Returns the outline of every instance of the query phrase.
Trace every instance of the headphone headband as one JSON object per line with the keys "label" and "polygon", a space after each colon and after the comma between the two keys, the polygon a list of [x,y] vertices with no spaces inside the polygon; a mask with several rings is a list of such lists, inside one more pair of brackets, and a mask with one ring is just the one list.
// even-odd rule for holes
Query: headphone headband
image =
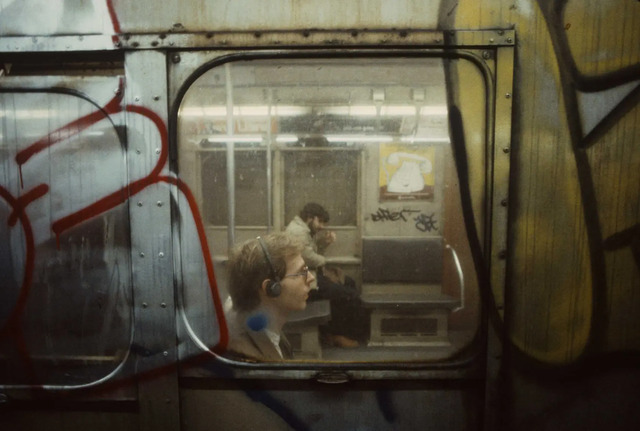
{"label": "headphone headband", "polygon": [[270,270],[271,276],[276,282],[277,282],[281,281],[276,272],[266,245],[263,238],[260,236],[258,236],[257,239],[263,252],[263,254],[268,265]]}
{"label": "headphone headband", "polygon": [[264,257],[269,267],[271,273],[270,275],[273,280],[268,280],[266,287],[266,294],[270,297],[278,297],[281,292],[280,278],[278,277],[273,264],[265,242],[259,235],[257,239],[263,252]]}

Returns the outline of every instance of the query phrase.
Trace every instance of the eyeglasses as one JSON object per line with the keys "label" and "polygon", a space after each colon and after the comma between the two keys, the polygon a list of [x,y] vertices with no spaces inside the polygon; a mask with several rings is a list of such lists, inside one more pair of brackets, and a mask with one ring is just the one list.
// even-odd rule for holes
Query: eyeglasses
{"label": "eyeglasses", "polygon": [[304,266],[301,272],[290,274],[285,275],[284,278],[289,277],[303,276],[306,279],[308,276],[309,270],[308,266]]}

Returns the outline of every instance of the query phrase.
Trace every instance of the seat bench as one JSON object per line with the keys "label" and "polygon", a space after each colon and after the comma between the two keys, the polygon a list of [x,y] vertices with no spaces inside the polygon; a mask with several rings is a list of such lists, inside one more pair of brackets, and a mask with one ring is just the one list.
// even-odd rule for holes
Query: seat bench
{"label": "seat bench", "polygon": [[448,345],[448,319],[451,311],[459,307],[461,300],[442,293],[443,237],[363,237],[362,272],[363,281],[361,298],[364,306],[371,309],[369,346],[407,346]]}

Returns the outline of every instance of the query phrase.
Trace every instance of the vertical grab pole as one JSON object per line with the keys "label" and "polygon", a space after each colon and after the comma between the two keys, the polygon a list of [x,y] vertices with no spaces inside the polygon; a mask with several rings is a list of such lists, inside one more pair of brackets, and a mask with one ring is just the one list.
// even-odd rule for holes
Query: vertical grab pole
{"label": "vertical grab pole", "polygon": [[272,164],[271,150],[272,138],[271,124],[272,122],[272,110],[273,94],[272,89],[267,89],[268,105],[268,117],[266,147],[266,161],[267,165],[266,169],[267,193],[267,232],[270,232],[273,225],[272,206]]}
{"label": "vertical grab pole", "polygon": [[231,68],[229,63],[225,63],[226,94],[227,131],[228,140],[226,144],[227,186],[228,226],[228,248],[230,251],[235,243],[235,169],[234,146],[234,141],[233,137],[234,133],[233,98],[233,88],[231,78]]}

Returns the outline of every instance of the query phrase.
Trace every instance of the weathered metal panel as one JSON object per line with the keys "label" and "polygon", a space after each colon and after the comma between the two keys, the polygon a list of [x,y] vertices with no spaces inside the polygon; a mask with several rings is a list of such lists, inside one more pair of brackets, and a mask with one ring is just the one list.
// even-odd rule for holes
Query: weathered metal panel
{"label": "weathered metal panel", "polygon": [[34,36],[67,35],[112,34],[114,29],[107,9],[110,5],[111,0],[0,0],[0,36]]}
{"label": "weathered metal panel", "polygon": [[339,0],[315,1],[280,0],[274,1],[246,0],[239,2],[213,0],[165,1],[160,8],[155,0],[128,1],[110,0],[3,0],[0,4],[0,34],[14,36],[36,36],[76,34],[149,33],[226,31],[250,31],[306,29],[367,28],[436,28],[440,0],[404,0],[392,2],[380,0],[343,2]]}
{"label": "weathered metal panel", "polygon": [[176,328],[176,308],[174,299],[173,250],[171,227],[171,199],[170,190],[173,185],[168,170],[169,139],[168,141],[165,57],[162,53],[148,51],[129,53],[126,57],[125,75],[127,82],[125,97],[127,117],[130,212],[132,233],[131,242],[132,273],[134,286],[134,299],[136,367],[138,386],[138,401],[140,405],[140,430],[171,430],[179,428],[178,400]]}
{"label": "weathered metal panel", "polygon": [[249,0],[239,1],[213,0],[167,1],[163,3],[163,9],[156,8],[153,0],[138,1],[134,2],[118,0],[113,0],[114,9],[119,19],[122,31],[126,33],[171,32],[241,31],[284,30],[317,28],[322,29],[351,28],[359,29],[394,28],[436,28],[440,0],[401,0],[397,1],[373,0],[343,1],[337,0],[316,1],[312,0],[279,0],[271,1]]}

